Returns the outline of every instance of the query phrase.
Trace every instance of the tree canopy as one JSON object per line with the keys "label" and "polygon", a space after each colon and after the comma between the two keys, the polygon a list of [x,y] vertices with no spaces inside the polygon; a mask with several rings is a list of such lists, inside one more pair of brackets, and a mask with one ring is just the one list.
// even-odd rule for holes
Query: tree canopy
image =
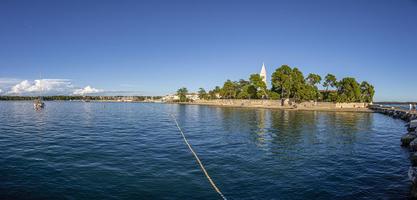
{"label": "tree canopy", "polygon": [[[296,67],[292,68],[287,65],[282,65],[273,72],[271,78],[271,88],[269,89],[259,74],[251,74],[248,80],[242,79],[235,81],[227,80],[222,87],[217,86],[212,90],[207,93],[202,87],[198,93],[200,98],[205,99],[215,99],[219,98],[228,99],[274,99],[289,98],[299,102],[304,101],[317,101],[340,102],[372,102],[375,92],[374,86],[365,81],[358,83],[354,77],[346,77],[338,81],[335,75],[329,73],[323,78],[319,74],[309,73],[305,78],[303,73]],[[320,91],[319,87],[324,89]]]}
{"label": "tree canopy", "polygon": [[230,99],[234,99],[237,95],[237,84],[229,80],[227,80],[224,84],[222,89],[220,93],[223,98]]}
{"label": "tree canopy", "polygon": [[254,87],[253,88],[253,94],[252,96],[256,98],[267,98],[268,96],[267,86],[265,82],[264,82],[259,74],[252,74],[250,77],[250,86]]}
{"label": "tree canopy", "polygon": [[368,102],[368,103],[372,102],[375,91],[373,86],[367,82],[365,81],[364,81],[360,84],[361,94],[361,100],[364,102]]}
{"label": "tree canopy", "polygon": [[338,84],[338,90],[337,88],[338,93],[338,97],[337,101],[340,102],[360,102],[361,100],[361,92],[360,87],[358,83],[355,78],[349,77],[345,77],[347,78],[343,78]]}
{"label": "tree canopy", "polygon": [[327,74],[325,77],[324,84],[323,82],[323,87],[325,87],[328,92],[329,87],[336,87],[337,83],[337,81],[336,77],[332,74]]}
{"label": "tree canopy", "polygon": [[189,93],[188,92],[187,88],[183,87],[177,90],[177,94],[179,98],[180,102],[186,102],[187,100],[187,96],[185,96]]}
{"label": "tree canopy", "polygon": [[199,88],[198,95],[200,99],[208,99],[209,95],[207,93],[204,88]]}
{"label": "tree canopy", "polygon": [[290,92],[292,85],[292,78],[293,70],[287,65],[282,65],[280,68],[276,69],[276,70],[272,75],[271,79],[272,83],[272,90],[280,94],[282,98],[290,98],[291,93]]}

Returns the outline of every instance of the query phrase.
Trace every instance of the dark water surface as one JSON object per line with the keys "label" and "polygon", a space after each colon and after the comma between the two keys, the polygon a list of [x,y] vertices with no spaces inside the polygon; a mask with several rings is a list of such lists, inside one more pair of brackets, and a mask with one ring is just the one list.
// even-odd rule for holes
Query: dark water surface
{"label": "dark water surface", "polygon": [[404,123],[380,114],[368,113],[296,111],[226,108],[203,106],[131,103],[46,102],[46,108],[41,111],[35,111],[31,102],[0,102],[0,199],[219,199],[217,195],[207,181],[181,137],[172,119],[161,110],[174,113],[188,138],[217,185],[229,199],[407,199],[410,184],[407,179],[408,152],[400,147],[400,136],[405,133]]}

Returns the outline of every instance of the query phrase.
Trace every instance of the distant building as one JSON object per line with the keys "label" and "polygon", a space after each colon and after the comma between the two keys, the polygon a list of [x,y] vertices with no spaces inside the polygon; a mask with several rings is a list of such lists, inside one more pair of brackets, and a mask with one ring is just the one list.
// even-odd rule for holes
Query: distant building
{"label": "distant building", "polygon": [[[170,94],[172,95],[167,95],[161,98],[161,101],[166,102],[170,102],[179,101],[180,99],[178,95],[176,94]],[[191,101],[194,101],[199,100],[199,97],[197,93],[190,93],[186,95],[186,98]]]}
{"label": "distant building", "polygon": [[266,69],[264,63],[263,63],[260,74],[260,76],[267,86],[267,76]]}
{"label": "distant building", "polygon": [[190,101],[195,101],[200,99],[198,95],[199,94],[193,93],[189,94],[186,95],[187,99],[192,100]]}
{"label": "distant building", "polygon": [[170,94],[172,95],[167,95],[161,98],[163,99],[160,99],[164,102],[168,102],[177,101],[179,100],[179,96],[175,94]]}

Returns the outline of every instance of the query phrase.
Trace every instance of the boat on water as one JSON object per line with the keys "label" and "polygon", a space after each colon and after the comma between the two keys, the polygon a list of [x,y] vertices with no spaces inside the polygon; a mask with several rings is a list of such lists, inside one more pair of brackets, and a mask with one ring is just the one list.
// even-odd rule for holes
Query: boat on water
{"label": "boat on water", "polygon": [[43,109],[45,107],[45,103],[42,100],[42,93],[43,89],[41,83],[42,85],[42,80],[40,75],[39,83],[40,89],[40,93],[38,98],[34,100],[34,109],[37,110]]}
{"label": "boat on water", "polygon": [[37,99],[34,101],[34,109],[37,110],[43,109],[45,106],[44,102],[41,100],[41,98]]}

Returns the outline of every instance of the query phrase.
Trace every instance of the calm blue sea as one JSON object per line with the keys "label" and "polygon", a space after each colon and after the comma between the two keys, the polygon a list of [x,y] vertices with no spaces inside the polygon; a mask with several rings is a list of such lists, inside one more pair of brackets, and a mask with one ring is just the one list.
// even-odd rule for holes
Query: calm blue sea
{"label": "calm blue sea", "polygon": [[166,112],[175,114],[179,123],[213,179],[228,199],[403,199],[408,197],[410,184],[407,179],[408,161],[408,151],[400,147],[400,136],[405,133],[404,122],[380,114],[368,113],[297,111],[211,107],[207,106],[141,103],[47,102],[45,110],[35,111],[31,102],[0,102],[0,199],[219,199],[200,169],[181,137],[175,124]]}

